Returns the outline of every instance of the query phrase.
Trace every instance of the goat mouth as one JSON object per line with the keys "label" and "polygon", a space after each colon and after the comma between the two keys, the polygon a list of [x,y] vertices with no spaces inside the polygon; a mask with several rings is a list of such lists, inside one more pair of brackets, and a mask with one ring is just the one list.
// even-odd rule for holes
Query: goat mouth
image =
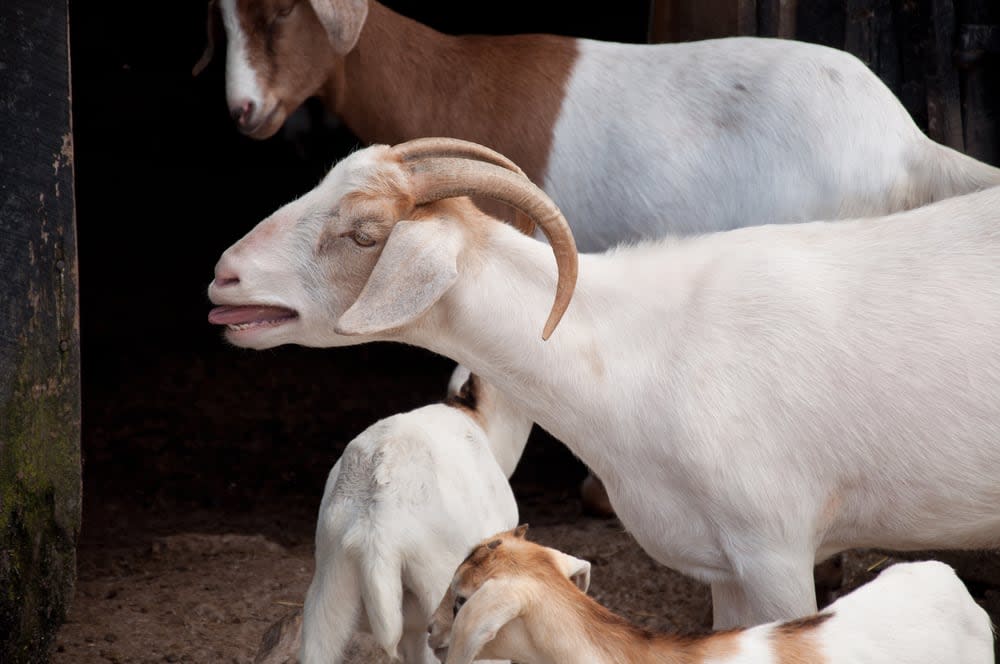
{"label": "goat mouth", "polygon": [[276,327],[298,318],[298,313],[291,309],[285,307],[260,305],[228,305],[213,308],[209,313],[208,319],[209,323],[217,325],[225,325],[229,331],[239,332],[267,327]]}
{"label": "goat mouth", "polygon": [[241,127],[240,130],[246,135],[256,139],[265,139],[277,132],[278,127],[270,127],[279,109],[280,105],[276,104],[268,111],[262,113],[260,119],[252,125],[247,127]]}

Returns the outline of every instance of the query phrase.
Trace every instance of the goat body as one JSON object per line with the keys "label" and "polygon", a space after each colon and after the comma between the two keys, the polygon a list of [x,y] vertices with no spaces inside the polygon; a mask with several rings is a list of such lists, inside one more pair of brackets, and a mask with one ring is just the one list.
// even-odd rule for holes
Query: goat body
{"label": "goat body", "polygon": [[490,387],[477,384],[477,405],[456,398],[451,404],[435,404],[383,419],[372,425],[350,443],[328,476],[317,523],[315,572],[304,605],[301,657],[303,664],[340,662],[352,634],[360,628],[371,632],[380,646],[391,656],[399,656],[408,663],[432,664],[436,661],[426,644],[426,624],[448,585],[454,568],[472,545],[488,533],[513,526],[517,519],[517,506],[503,470],[493,457],[493,449],[518,460],[532,423],[524,419],[519,432],[505,439],[498,435],[488,438],[483,426],[504,408]]}
{"label": "goat body", "polygon": [[1000,182],[1000,170],[933,142],[922,133],[890,90],[858,58],[837,49],[797,41],[746,37],[668,44],[626,44],[548,35],[456,36],[442,34],[396,13],[372,0],[313,0],[288,6],[283,0],[219,1],[228,40],[226,89],[228,102],[242,129],[255,138],[269,137],[306,98],[316,96],[364,142],[390,144],[425,136],[454,136],[487,145],[510,157],[557,202],[570,221],[580,250],[597,252],[621,242],[727,229],[746,225],[887,214]]}
{"label": "goat body", "polygon": [[[237,345],[261,348],[287,343],[333,347],[386,339],[421,346],[456,360],[491,382],[530,418],[562,441],[605,481],[615,512],[644,549],[660,562],[712,584],[716,627],[756,623],[814,612],[813,564],[839,550],[862,546],[905,549],[994,547],[1000,544],[1000,489],[994,470],[1000,466],[1000,352],[1000,187],[882,218],[756,227],[581,256],[575,294],[556,333],[545,343],[536,336],[555,282],[550,248],[479,212],[466,198],[417,205],[409,189],[425,172],[410,176],[384,145],[357,152],[340,163],[315,190],[279,210],[221,257],[209,294],[221,307],[209,319],[230,326],[226,336]],[[250,323],[259,304],[279,304],[289,315],[280,325]],[[370,246],[351,239],[362,228]]]}
{"label": "goat body", "polygon": [[793,620],[699,636],[648,633],[604,608],[585,594],[586,585],[566,578],[590,569],[588,564],[561,552],[529,542],[509,532],[486,539],[459,568],[431,624],[430,644],[447,664],[468,664],[478,654],[540,664],[609,664],[621,662],[640,664],[771,664],[777,662],[823,664],[993,664],[993,629],[988,615],[973,599],[949,565],[935,561],[896,564],[880,573],[877,578],[838,600],[818,614]]}

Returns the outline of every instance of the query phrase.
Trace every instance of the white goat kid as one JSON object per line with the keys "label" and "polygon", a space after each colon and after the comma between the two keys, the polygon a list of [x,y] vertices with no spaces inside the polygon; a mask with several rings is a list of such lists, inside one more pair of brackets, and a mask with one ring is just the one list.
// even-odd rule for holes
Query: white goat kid
{"label": "white goat kid", "polygon": [[[441,34],[370,0],[221,0],[218,5],[227,36],[226,97],[240,130],[255,138],[270,137],[306,98],[316,96],[364,142],[390,144],[426,136],[452,136],[491,146],[515,161],[563,208],[582,251],[601,251],[624,242],[729,229],[749,225],[887,214],[1000,183],[1000,171],[926,138],[891,91],[858,58],[840,50],[789,40],[734,38],[658,45],[624,44],[549,35],[455,36]],[[584,503],[600,512],[600,492],[585,487]],[[212,41],[196,72],[211,58]],[[209,10],[210,25],[218,15],[214,1]]]}
{"label": "white goat kid", "polygon": [[304,604],[300,661],[306,664],[341,662],[350,637],[360,629],[369,630],[385,652],[408,663],[432,664],[436,661],[427,646],[427,622],[448,586],[453,570],[474,544],[493,531],[512,527],[517,521],[517,506],[507,480],[522,452],[532,423],[512,410],[503,396],[473,376],[444,403],[431,405],[380,420],[350,442],[328,476],[317,523],[315,573]]}
{"label": "white goat kid", "polygon": [[[373,146],[342,160],[314,190],[277,211],[221,256],[209,294],[218,307],[209,316],[235,345],[261,349],[287,343],[334,347],[387,339],[423,347],[458,361],[490,382],[604,478],[614,510],[642,547],[661,563],[712,584],[716,627],[751,624],[815,612],[812,565],[842,549],[864,546],[909,550],[1000,546],[1000,482],[1000,399],[1000,187],[883,218],[757,227],[582,256],[575,293],[577,258],[565,219],[537,187],[501,166],[476,160],[482,146],[448,151],[426,140],[393,147]],[[481,213],[459,193],[487,195],[523,209],[546,231],[556,257],[557,281],[550,248]],[[557,293],[544,336],[566,312],[558,334],[545,344],[536,335],[553,288]]]}
{"label": "white goat kid", "polygon": [[892,565],[869,583],[841,598],[820,613],[794,620],[699,636],[684,636],[671,633],[650,634],[611,612],[586,595],[590,569],[588,562],[525,540],[523,527],[491,537],[477,546],[458,570],[432,621],[430,644],[446,664],[469,664],[477,654],[536,664],[580,663],[771,664],[778,662],[813,664],[994,664],[992,622],[948,565],[935,561]]}

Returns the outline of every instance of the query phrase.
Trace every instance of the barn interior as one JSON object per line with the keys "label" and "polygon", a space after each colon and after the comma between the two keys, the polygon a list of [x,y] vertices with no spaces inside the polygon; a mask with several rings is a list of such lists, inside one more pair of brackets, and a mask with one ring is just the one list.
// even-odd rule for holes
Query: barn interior
{"label": "barn interior", "polygon": [[[208,322],[206,288],[219,254],[277,207],[312,188],[332,164],[362,144],[347,129],[327,119],[317,101],[306,104],[300,129],[261,142],[239,135],[225,106],[223,58],[219,56],[197,79],[190,73],[205,44],[205,0],[152,3],[115,1],[107,3],[70,2],[74,137],[81,321],[84,497],[76,600],[56,643],[55,662],[252,661],[265,628],[296,606],[311,572],[311,539],[325,476],[347,442],[375,420],[440,399],[454,363],[419,349],[383,344],[332,350],[283,347],[259,353],[231,347]],[[594,571],[598,597],[650,627],[704,627],[708,614],[707,589],[652,564],[614,521],[583,516],[577,488],[586,471],[570,452],[537,428],[512,481],[525,520],[548,536],[585,547],[609,572]],[[541,32],[641,43],[650,37],[650,0],[623,0],[613,5],[556,0],[474,3],[457,0],[395,0],[383,4],[444,32],[498,34]],[[929,123],[922,76],[899,67],[900,93],[922,127]],[[804,26],[799,38],[843,44],[848,18]],[[1000,591],[983,581],[980,594],[1000,610]],[[918,47],[906,39],[905,25],[897,30],[899,54]],[[858,556],[858,576],[882,555]],[[662,589],[669,587],[676,609],[668,612]],[[808,3],[818,12],[831,3]]]}

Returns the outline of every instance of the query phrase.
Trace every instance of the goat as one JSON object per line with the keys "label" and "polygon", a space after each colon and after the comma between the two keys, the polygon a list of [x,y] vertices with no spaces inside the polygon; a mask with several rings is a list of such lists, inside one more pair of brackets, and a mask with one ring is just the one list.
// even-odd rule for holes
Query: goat
{"label": "goat", "polygon": [[[218,0],[218,10],[212,2],[209,18],[220,12],[227,37],[226,97],[240,130],[257,139],[273,135],[290,112],[314,95],[364,142],[392,144],[425,136],[450,136],[484,144],[511,158],[563,208],[582,251],[600,251],[623,241],[727,229],[744,225],[885,214],[1000,183],[1000,171],[926,138],[891,91],[856,57],[837,49],[791,40],[745,37],[670,44],[623,44],[550,35],[446,36],[370,0]],[[211,41],[195,72],[208,62],[214,48]]]}
{"label": "goat", "polygon": [[453,388],[447,401],[379,420],[350,442],[328,476],[317,522],[315,572],[304,603],[300,660],[304,664],[340,662],[350,637],[360,628],[370,631],[387,654],[408,663],[433,664],[435,660],[426,643],[426,625],[447,587],[454,568],[472,545],[490,532],[511,527],[517,523],[517,505],[507,481],[522,451],[533,423],[512,411],[503,395],[471,375],[458,391]]}
{"label": "goat", "polygon": [[[222,0],[209,6],[209,45],[194,71],[199,72],[212,57],[215,19],[220,12],[227,37],[226,98],[239,128],[254,139],[270,137],[306,98],[316,96],[364,142],[392,144],[425,136],[451,136],[487,145],[515,160],[564,210],[582,251],[602,251],[623,242],[729,229],[747,225],[887,214],[1000,183],[1000,171],[926,138],[891,91],[858,58],[839,50],[803,42],[758,38],[731,38],[673,44],[622,44],[549,35],[447,36],[369,0]],[[585,506],[599,513],[606,512],[602,487],[591,476],[582,488]]]}
{"label": "goat", "polygon": [[[360,150],[341,161],[314,190],[276,211],[221,256],[207,294],[217,306],[208,316],[234,345],[261,349],[289,343],[330,348],[384,340],[416,345],[454,359],[491,383],[601,476],[622,524],[655,560],[712,585],[714,625],[720,628],[804,615],[816,611],[813,564],[854,546],[910,550],[1000,546],[1000,482],[1000,399],[1000,186],[881,218],[757,226],[690,238],[668,239],[578,258],[567,222],[547,195],[483,148],[458,141],[425,140]],[[549,247],[482,213],[463,194],[487,195],[527,213],[548,236]],[[533,332],[553,289],[557,295],[544,328],[544,344]]]}
{"label": "goat", "polygon": [[647,632],[626,621],[586,595],[590,573],[590,563],[526,540],[523,526],[482,541],[458,568],[430,626],[430,645],[445,664],[468,664],[478,655],[542,664],[566,662],[705,664],[711,662],[733,664],[770,664],[774,662],[821,664],[994,664],[992,622],[948,565],[937,561],[896,564],[881,572],[876,579],[846,595],[818,614],[787,621],[699,636]]}

